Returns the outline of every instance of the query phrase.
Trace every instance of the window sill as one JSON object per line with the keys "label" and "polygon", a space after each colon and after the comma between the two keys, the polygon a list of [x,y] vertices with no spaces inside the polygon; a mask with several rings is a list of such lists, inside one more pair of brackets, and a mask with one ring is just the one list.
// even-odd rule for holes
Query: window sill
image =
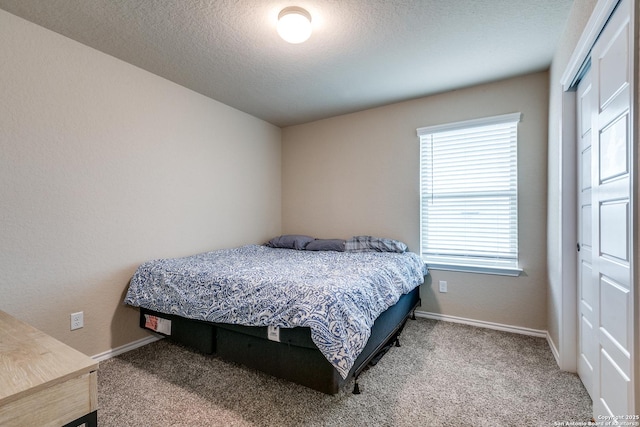
{"label": "window sill", "polygon": [[426,264],[430,270],[437,270],[461,272],[470,273],[485,274],[507,276],[515,277],[519,276],[524,271],[519,268],[491,267],[484,267],[468,265],[441,264],[437,263],[432,263],[425,261]]}

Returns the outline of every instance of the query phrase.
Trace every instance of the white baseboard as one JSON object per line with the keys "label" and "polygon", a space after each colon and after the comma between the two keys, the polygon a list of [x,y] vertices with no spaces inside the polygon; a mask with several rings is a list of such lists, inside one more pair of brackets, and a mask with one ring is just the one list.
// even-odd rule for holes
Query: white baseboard
{"label": "white baseboard", "polygon": [[559,352],[549,333],[547,331],[546,338],[549,346],[558,366],[561,366]]}
{"label": "white baseboard", "polygon": [[459,317],[428,312],[420,311],[415,311],[416,317],[426,318],[428,319],[444,321],[469,325],[484,328],[508,332],[538,337],[545,338],[549,341],[547,330],[540,330],[496,323]]}
{"label": "white baseboard", "polygon": [[101,353],[90,357],[95,360],[100,362],[135,349],[159,340],[163,338],[162,336],[158,335],[150,335],[150,336],[143,338],[122,346],[112,349],[106,351]]}
{"label": "white baseboard", "polygon": [[[558,352],[547,331],[502,324],[465,318],[422,311],[415,311],[415,316],[417,317],[463,324],[478,327],[508,332],[544,338],[546,339],[556,360],[559,360]],[[163,338],[161,335],[151,335],[125,345],[104,352],[91,357],[95,360],[103,361],[116,356],[159,340]]]}
{"label": "white baseboard", "polygon": [[445,321],[464,324],[478,327],[491,329],[526,335],[545,338],[558,366],[560,367],[560,359],[559,352],[547,330],[539,330],[495,323],[464,318],[428,312],[415,311],[416,317],[420,317],[435,320]]}

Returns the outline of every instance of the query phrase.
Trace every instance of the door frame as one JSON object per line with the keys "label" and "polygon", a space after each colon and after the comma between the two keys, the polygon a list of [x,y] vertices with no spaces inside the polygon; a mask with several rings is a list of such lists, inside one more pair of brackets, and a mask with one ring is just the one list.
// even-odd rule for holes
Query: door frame
{"label": "door frame", "polygon": [[577,308],[578,301],[577,282],[577,256],[576,251],[577,235],[576,154],[576,143],[577,109],[575,88],[583,72],[590,55],[591,49],[620,0],[599,0],[590,17],[563,73],[560,81],[562,94],[561,100],[562,106],[561,110],[562,116],[560,123],[560,185],[561,189],[560,210],[560,218],[561,290],[561,310],[559,322],[559,334],[558,363],[561,370],[577,372],[578,341]]}
{"label": "door frame", "polygon": [[[560,81],[561,98],[560,145],[560,211],[560,266],[561,294],[557,361],[561,370],[577,372],[578,340],[577,255],[576,251],[577,233],[577,205],[576,184],[577,163],[576,142],[577,108],[575,87],[580,78],[591,53],[591,49],[620,0],[598,0],[566,67]],[[633,84],[631,126],[632,149],[631,166],[631,210],[632,244],[633,258],[631,262],[632,285],[634,294],[632,317],[636,335],[640,330],[640,287],[637,270],[640,265],[640,193],[640,173],[638,139],[636,135],[638,129],[640,109],[637,104],[640,97],[637,92],[640,88],[639,47],[636,43],[633,61]],[[639,371],[635,370],[632,374],[636,411],[640,408],[640,383],[638,375]],[[637,43],[640,23],[640,9],[637,5],[632,10],[633,36]],[[635,339],[633,344],[634,358],[632,365],[640,363],[640,339]]]}

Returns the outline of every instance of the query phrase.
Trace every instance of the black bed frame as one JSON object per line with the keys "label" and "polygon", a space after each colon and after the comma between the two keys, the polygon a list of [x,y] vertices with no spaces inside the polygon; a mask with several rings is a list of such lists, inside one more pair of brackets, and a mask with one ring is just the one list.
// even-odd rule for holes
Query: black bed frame
{"label": "black bed frame", "polygon": [[354,379],[354,394],[359,394],[358,376],[371,364],[375,364],[392,344],[399,346],[399,336],[408,318],[415,319],[415,310],[420,304],[419,286],[409,293],[402,296],[398,302],[380,315],[375,321],[371,331],[371,335],[364,349],[355,362],[346,379],[342,378],[336,369],[329,362],[312,341],[310,328],[300,327],[280,330],[280,342],[269,340],[267,327],[257,327],[205,322],[157,312],[143,308],[140,309],[140,326],[145,329],[146,315],[151,315],[171,321],[171,334],[166,336],[175,341],[207,354],[214,354],[223,359],[244,365],[327,394],[336,394],[347,381]]}

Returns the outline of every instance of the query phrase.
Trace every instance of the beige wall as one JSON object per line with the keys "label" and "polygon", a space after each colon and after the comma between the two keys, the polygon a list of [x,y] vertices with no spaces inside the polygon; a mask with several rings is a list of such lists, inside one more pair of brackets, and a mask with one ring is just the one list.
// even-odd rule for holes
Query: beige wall
{"label": "beige wall", "polygon": [[564,171],[562,161],[562,150],[560,144],[560,130],[562,111],[562,89],[560,81],[571,56],[591,14],[598,0],[581,0],[573,3],[565,30],[559,42],[550,70],[548,173],[548,242],[547,247],[548,271],[548,315],[547,326],[550,338],[554,345],[561,351],[560,332],[559,327],[562,314],[562,300],[563,268],[575,269],[576,265],[567,265],[561,244],[561,236],[565,227],[576,227],[573,223],[563,220],[562,213],[563,197],[570,197],[571,193],[575,192],[575,188],[562,188],[561,178],[563,174],[572,171]]}
{"label": "beige wall", "polygon": [[[0,10],[0,237],[0,308],[92,356],[146,336],[137,326],[136,311],[122,305],[123,294],[138,263],[151,258],[185,255],[217,248],[260,242],[280,232],[280,194],[281,130],[276,127]],[[84,310],[85,328],[69,332],[69,313]]]}
{"label": "beige wall", "polygon": [[[523,119],[519,127],[519,230],[520,264],[525,272],[517,278],[478,274],[432,271],[431,280],[436,286],[427,285],[422,287],[423,311],[545,331],[547,324],[546,225],[548,86],[547,71],[493,83],[455,91],[283,129],[282,148],[282,217],[283,233],[305,233],[324,238],[369,234],[404,240],[414,252],[419,250],[419,146],[416,129],[420,127],[514,112],[523,112]],[[448,280],[449,293],[439,293],[436,289],[439,280]]]}

